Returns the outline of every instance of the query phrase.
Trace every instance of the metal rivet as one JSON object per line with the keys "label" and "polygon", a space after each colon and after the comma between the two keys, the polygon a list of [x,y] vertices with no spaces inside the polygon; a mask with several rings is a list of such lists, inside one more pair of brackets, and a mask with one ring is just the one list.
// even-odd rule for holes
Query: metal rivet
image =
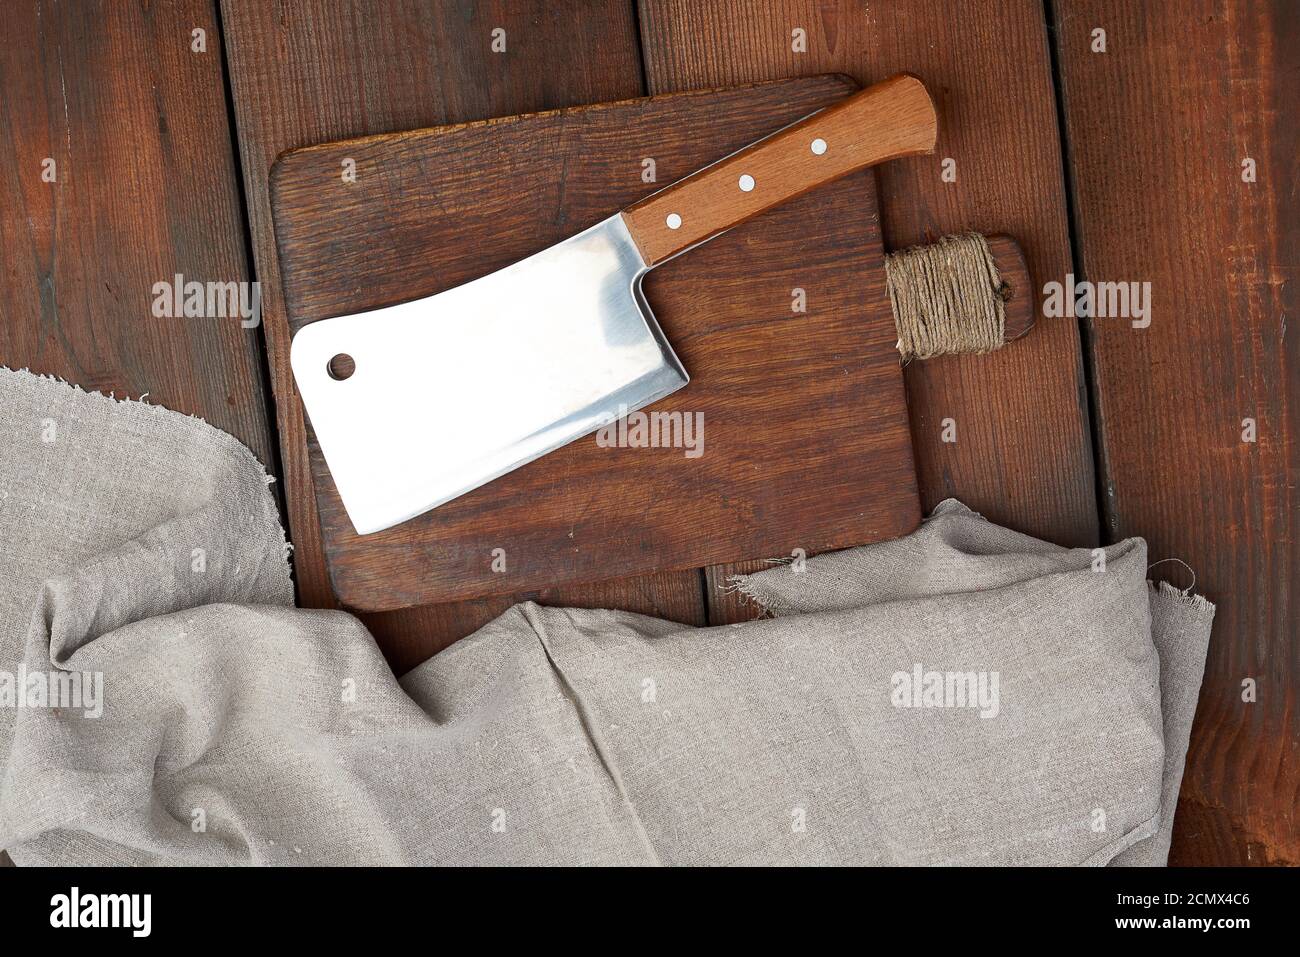
{"label": "metal rivet", "polygon": [[827,149],[827,144],[825,140],[819,137],[813,140],[810,147],[813,154],[817,155],[821,155],[825,153]]}
{"label": "metal rivet", "polygon": [[739,187],[741,191],[748,192],[753,190],[755,185],[755,180],[750,174],[743,174],[739,179]]}
{"label": "metal rivet", "polygon": [[682,223],[682,219],[680,215],[674,212],[669,214],[666,218],[666,224],[669,229],[678,229]]}
{"label": "metal rivet", "polygon": [[355,372],[355,361],[348,353],[338,353],[328,361],[326,369],[330,377],[339,381],[348,379]]}

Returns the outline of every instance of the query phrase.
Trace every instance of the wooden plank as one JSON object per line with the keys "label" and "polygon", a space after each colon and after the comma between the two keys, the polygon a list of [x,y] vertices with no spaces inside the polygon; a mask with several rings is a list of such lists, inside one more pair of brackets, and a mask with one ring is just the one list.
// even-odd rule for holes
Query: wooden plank
{"label": "wooden plank", "polygon": [[[409,521],[374,534],[356,534],[313,437],[316,488],[334,591],[351,607],[380,610],[762,556],[798,542],[809,554],[907,534],[920,522],[908,422],[870,176],[854,174],[782,205],[652,272],[645,284],[647,299],[692,381],[652,408],[690,424],[694,448],[606,448],[590,435]],[[568,238],[656,189],[642,180],[643,157],[654,157],[662,181],[686,175],[823,107],[838,105],[857,88],[834,75],[705,93],[680,94],[328,144],[282,155],[272,174],[272,203],[291,328],[451,289]],[[348,390],[354,381],[334,382],[322,358],[317,380],[327,390]],[[791,290],[803,284],[810,300],[806,313],[791,313]],[[357,181],[344,183],[339,172],[348,158],[356,165]],[[345,345],[360,376],[370,357]],[[436,442],[432,427],[411,441]]]}
{"label": "wooden plank", "polygon": [[[937,4],[916,0],[880,0],[866,5],[848,0],[740,0],[723,5],[677,0],[640,0],[640,23],[650,92],[840,71],[865,84],[905,70],[920,75],[934,94],[941,118],[938,149],[934,157],[900,160],[878,169],[885,245],[896,249],[968,229],[1012,235],[1023,247],[1031,274],[1039,284],[1069,272],[1070,254],[1050,65],[1041,5],[1031,0]],[[1067,321],[1042,321],[1030,335],[994,354],[911,362],[905,373],[922,502],[926,510],[953,495],[994,521],[1068,545],[1088,545],[1098,539],[1092,458],[1077,324]],[[730,620],[744,609],[710,588],[711,620]],[[941,177],[944,159],[955,159],[956,181],[948,184]],[[804,30],[807,52],[795,52],[792,33]],[[956,425],[956,442],[942,441],[945,419]],[[709,573],[713,581],[725,579],[725,569]]]}
{"label": "wooden plank", "polygon": [[[1300,640],[1295,605],[1300,596],[1300,442],[1291,423],[1300,412],[1300,282],[1300,205],[1297,175],[1300,131],[1293,112],[1300,101],[1300,7],[1293,3],[1194,2],[1172,5],[1073,0],[1056,6],[1056,31],[1077,214],[1081,281],[1150,283],[1150,326],[1135,329],[1130,318],[1096,318],[1089,323],[1105,495],[1106,537],[1145,536],[1153,562],[1179,558],[1196,570],[1196,588],[1219,606],[1178,810],[1171,864],[1300,864],[1300,706]],[[1151,572],[1184,588],[1192,579],[1179,565],[1168,561]],[[1244,680],[1257,682],[1257,701],[1243,702]],[[1093,52],[1093,30],[1105,30],[1106,52]],[[1256,442],[1243,441],[1247,418],[1256,422]],[[1255,162],[1254,182],[1242,179],[1247,158]]]}
{"label": "wooden plank", "polygon": [[[467,10],[452,4],[383,4],[365,9],[324,0],[272,5],[255,0],[223,0],[222,9],[255,263],[264,291],[264,326],[276,404],[289,526],[295,545],[295,572],[301,604],[329,608],[334,602],[328,582],[306,448],[303,416],[288,364],[289,340],[270,214],[268,174],[275,157],[287,149],[339,139],[636,96],[642,94],[633,11],[627,3],[609,0],[587,4],[581,29],[575,28],[570,11],[542,0],[480,2]],[[482,624],[505,603],[431,607],[364,619],[399,672]],[[703,621],[698,574],[666,572],[619,585],[536,596],[575,605],[613,605],[688,622]],[[492,52],[493,29],[505,30],[506,52]]]}
{"label": "wooden plank", "polygon": [[[250,280],[224,89],[222,57],[215,7],[205,0],[187,0],[151,9],[108,2],[65,4],[19,3],[7,8],[0,60],[0,209],[0,246],[5,252],[0,283],[0,363],[62,377],[85,388],[140,398],[203,418],[246,443],[263,463],[274,464],[257,328],[241,326],[241,317],[213,318],[153,315],[155,282],[240,282]],[[191,50],[194,29],[205,30],[206,53]]]}

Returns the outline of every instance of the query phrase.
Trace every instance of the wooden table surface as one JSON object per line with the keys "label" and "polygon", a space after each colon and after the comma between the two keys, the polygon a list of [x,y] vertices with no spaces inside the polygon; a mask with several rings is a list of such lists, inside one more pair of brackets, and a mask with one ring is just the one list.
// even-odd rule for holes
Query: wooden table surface
{"label": "wooden table surface", "polygon": [[[1300,601],[1300,442],[1288,431],[1300,410],[1299,203],[1300,4],[1220,0],[1136,4],[1112,0],[839,0],[632,0],[349,3],[345,0],[181,0],[61,4],[24,0],[9,5],[0,50],[0,257],[0,361],[198,415],[245,441],[278,478],[301,604],[331,607],[300,412],[288,365],[289,338],[269,206],[268,169],[283,150],[329,140],[664,92],[839,71],[866,85],[903,69],[921,75],[937,98],[942,126],[937,155],[879,169],[884,242],[894,249],[967,228],[1017,237],[1037,281],[1150,282],[1150,325],[1124,318],[1043,318],[1028,339],[992,355],[912,362],[905,374],[923,506],[955,495],[994,521],[1068,545],[1094,545],[1144,535],[1152,558],[1185,561],[1218,611],[1182,792],[1171,862],[1183,864],[1300,864],[1300,650],[1295,603]],[[632,609],[695,624],[732,621],[752,613],[718,588],[729,567],[569,588],[532,597],[551,602]],[[396,670],[406,669],[500,613],[514,599],[502,598],[365,616]],[[152,284],[179,274],[191,279],[261,282],[263,324],[246,330],[235,320],[154,318]],[[1167,560],[1150,573],[1185,588],[1192,580],[1181,564]],[[940,441],[944,419],[956,422],[958,442]]]}

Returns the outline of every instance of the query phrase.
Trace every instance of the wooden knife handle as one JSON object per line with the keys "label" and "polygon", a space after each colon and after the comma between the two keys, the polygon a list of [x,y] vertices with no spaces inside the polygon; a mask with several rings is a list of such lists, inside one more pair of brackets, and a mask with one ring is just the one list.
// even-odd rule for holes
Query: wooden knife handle
{"label": "wooden knife handle", "polygon": [[859,169],[898,157],[932,152],[938,135],[935,108],[921,80],[903,73],[872,86],[814,114],[655,193],[621,212],[627,227],[647,266],[653,266],[770,208]]}

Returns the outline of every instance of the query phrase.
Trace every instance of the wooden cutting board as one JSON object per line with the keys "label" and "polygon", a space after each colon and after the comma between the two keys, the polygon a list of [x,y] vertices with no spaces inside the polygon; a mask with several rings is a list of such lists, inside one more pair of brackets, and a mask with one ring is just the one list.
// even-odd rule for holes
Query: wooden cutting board
{"label": "wooden cutting board", "polygon": [[[885,284],[874,175],[868,170],[814,191],[652,271],[644,282],[647,298],[693,381],[652,410],[703,415],[703,453],[691,458],[684,448],[603,447],[591,435],[400,526],[362,537],[354,533],[313,436],[308,438],[327,558],[335,590],[344,605],[363,610],[389,609],[749,559],[816,552],[899,536],[918,525],[920,512],[896,337]],[[824,76],[718,91],[686,93],[339,142],[289,151],[271,173],[272,206],[291,327],[430,295],[489,273],[584,229],[641,197],[857,89],[846,77]]]}

